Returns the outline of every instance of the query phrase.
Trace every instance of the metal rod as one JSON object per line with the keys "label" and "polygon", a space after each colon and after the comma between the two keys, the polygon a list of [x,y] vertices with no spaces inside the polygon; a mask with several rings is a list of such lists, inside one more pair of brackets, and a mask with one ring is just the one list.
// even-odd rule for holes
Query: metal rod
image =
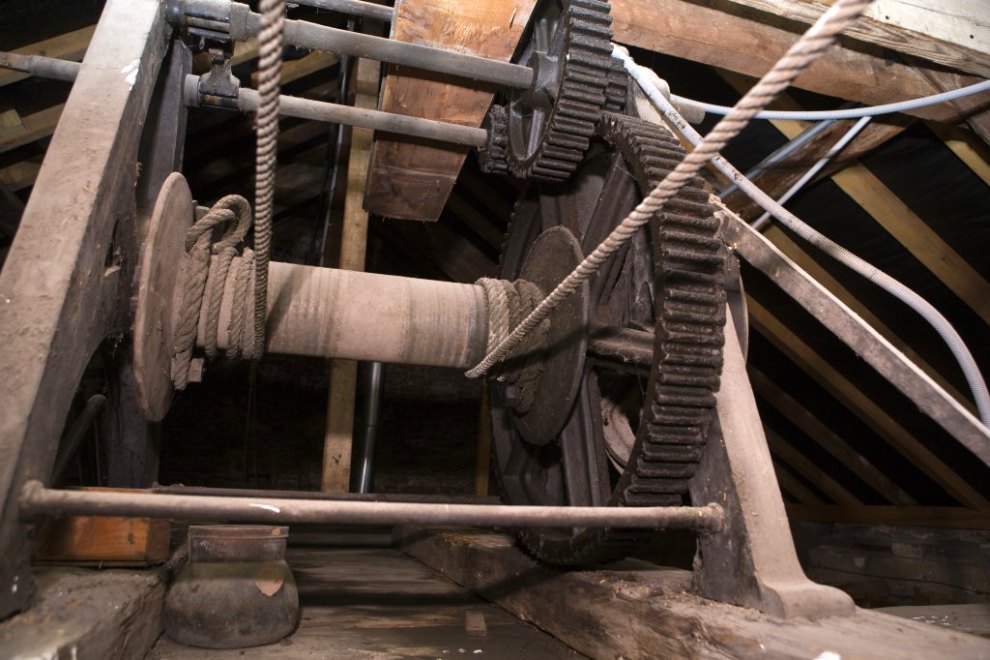
{"label": "metal rod", "polygon": [[[330,122],[455,144],[476,147],[484,146],[487,141],[487,131],[481,128],[465,126],[371,109],[358,108],[351,106],[282,95],[279,99],[280,115],[326,122]],[[241,88],[238,97],[238,109],[251,113],[258,108],[259,93],[254,89]],[[187,79],[185,97],[188,105],[198,105],[199,76],[189,75]]]}
{"label": "metal rod", "polygon": [[358,439],[356,445],[358,464],[358,468],[355,473],[356,481],[353,486],[353,490],[363,494],[371,492],[373,488],[374,456],[383,386],[383,362],[366,362],[360,364],[364,391],[364,397],[361,424],[357,435]]}
{"label": "metal rod", "polygon": [[[319,121],[331,122],[466,146],[481,147],[487,143],[487,132],[483,129],[392,113],[283,95],[279,101],[280,115]],[[82,64],[74,62],[39,56],[28,56],[0,51],[0,67],[5,67],[43,77],[69,81],[74,81]],[[256,90],[245,88],[238,91],[237,108],[245,112],[257,111],[260,96]],[[184,97],[187,105],[198,107],[200,103],[199,91],[200,77],[190,74],[185,78]]]}
{"label": "metal rod", "polygon": [[80,68],[81,63],[35,55],[25,55],[9,52],[0,52],[0,67],[21,71],[36,76],[66,81],[74,81]]}
{"label": "metal rod", "polygon": [[146,491],[160,494],[277,499],[386,502],[498,505],[501,500],[496,496],[413,494],[387,493],[366,494],[350,492],[336,492],[246,489],[205,487],[173,485],[174,486],[156,486]]}
{"label": "metal rod", "polygon": [[80,491],[46,489],[38,480],[29,480],[22,489],[19,500],[19,510],[22,517],[78,515],[123,515],[201,521],[205,520],[277,523],[298,523],[449,525],[535,527],[603,527],[658,529],[690,529],[712,532],[720,530],[725,514],[717,503],[699,507],[583,507],[433,504],[382,502],[301,500],[269,498],[236,498],[158,494],[145,491],[122,492]]}
{"label": "metal rod", "polygon": [[[533,70],[527,67],[453,51],[438,49],[412,43],[402,42],[298,20],[286,20],[284,24],[285,40],[290,44],[310,49],[331,51],[339,54],[365,58],[497,85],[516,88],[530,88],[534,75]],[[230,37],[238,41],[257,36],[259,31],[259,15],[250,11],[249,6],[239,3],[230,3]],[[196,8],[203,0],[186,0],[184,5],[187,12]]]}
{"label": "metal rod", "polygon": [[293,0],[294,4],[318,8],[381,21],[387,23],[392,22],[394,9],[391,7],[360,0]]}

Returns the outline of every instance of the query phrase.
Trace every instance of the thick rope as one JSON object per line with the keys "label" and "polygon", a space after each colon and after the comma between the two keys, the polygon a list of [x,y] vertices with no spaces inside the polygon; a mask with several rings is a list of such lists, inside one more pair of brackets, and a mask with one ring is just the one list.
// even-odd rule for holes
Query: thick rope
{"label": "thick rope", "polygon": [[257,359],[263,354],[267,303],[268,271],[272,230],[271,226],[273,206],[278,135],[279,96],[283,50],[284,0],[260,0],[258,87],[259,103],[256,118],[257,143],[256,151],[255,206],[256,215],[255,236],[255,274],[254,319],[255,341],[251,356]]}
{"label": "thick rope", "polygon": [[[229,195],[222,198],[200,219],[186,231],[185,248],[189,256],[186,269],[172,364],[172,378],[176,389],[184,389],[189,381],[189,369],[198,331],[202,305],[208,283],[212,281],[211,305],[206,311],[207,328],[214,314],[212,343],[214,355],[216,351],[216,327],[219,316],[219,301],[222,297],[223,283],[231,260],[226,260],[222,278],[218,271],[227,254],[236,251],[236,247],[245,237],[252,221],[250,206],[244,198],[236,195]],[[220,240],[211,245],[214,232],[217,228],[226,226]],[[212,268],[212,254],[220,255],[217,268]],[[209,355],[211,338],[207,330],[207,350]],[[215,301],[216,311],[212,310]],[[219,295],[215,292],[219,286]],[[211,268],[214,272],[211,279]]]}
{"label": "thick rope", "polygon": [[489,352],[481,362],[465,373],[470,378],[480,377],[512,351],[527,334],[547,317],[557,305],[593,275],[609,257],[617,251],[700,171],[702,167],[748,124],[751,119],[785,89],[819,56],[831,45],[837,35],[854,22],[872,0],[838,0],[788,51],[774,66],[732,109],[678,165],[616,228],[594,251],[590,254],[494,349]]}

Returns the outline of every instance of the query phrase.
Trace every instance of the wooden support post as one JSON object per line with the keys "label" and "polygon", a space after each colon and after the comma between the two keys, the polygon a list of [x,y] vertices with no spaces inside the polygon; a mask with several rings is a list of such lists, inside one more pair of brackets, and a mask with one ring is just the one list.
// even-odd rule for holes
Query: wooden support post
{"label": "wooden support post", "polygon": [[[325,492],[345,492],[349,489],[357,371],[357,363],[350,360],[331,360],[321,490]],[[368,221],[368,214],[362,207],[373,135],[371,129],[353,128],[351,134],[351,149],[349,157],[339,265],[341,269],[363,271],[365,267]],[[355,107],[373,109],[378,105],[379,63],[372,60],[360,59],[356,67],[356,84]]]}

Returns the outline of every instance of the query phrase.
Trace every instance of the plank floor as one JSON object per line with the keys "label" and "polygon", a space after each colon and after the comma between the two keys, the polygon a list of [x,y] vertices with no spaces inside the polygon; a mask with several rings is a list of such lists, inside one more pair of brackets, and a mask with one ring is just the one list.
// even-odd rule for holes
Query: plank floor
{"label": "plank floor", "polygon": [[[196,649],[180,645],[163,636],[147,656],[154,660],[190,660],[226,658],[250,659],[278,657],[283,660],[318,658],[435,658],[445,660],[465,659],[574,658],[583,657],[552,637],[478,597],[422,564],[393,548],[290,548],[288,558],[300,590],[301,622],[294,635],[274,645],[230,651]],[[469,616],[473,625],[481,614],[485,620],[486,636],[470,636],[465,628]]]}

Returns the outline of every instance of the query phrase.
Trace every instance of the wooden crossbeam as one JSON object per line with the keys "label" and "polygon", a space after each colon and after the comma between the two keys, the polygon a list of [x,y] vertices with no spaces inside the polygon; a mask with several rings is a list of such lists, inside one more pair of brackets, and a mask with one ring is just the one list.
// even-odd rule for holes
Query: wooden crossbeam
{"label": "wooden crossbeam", "polygon": [[[95,30],[96,25],[90,25],[71,32],[66,33],[16,49],[12,52],[24,55],[39,55],[59,59],[75,61],[81,61]],[[31,76],[27,73],[0,68],[0,88]]]}
{"label": "wooden crossbeam", "polygon": [[856,385],[751,296],[747,296],[749,318],[752,326],[814,379],[900,453],[962,504],[975,509],[990,509],[990,502],[916,438],[899,422]]}
{"label": "wooden crossbeam", "polygon": [[847,506],[857,506],[863,504],[857,497],[807,457],[790,442],[770,427],[765,427],[766,435],[771,452],[790,466],[808,481],[839,504]]}
{"label": "wooden crossbeam", "polygon": [[[694,61],[758,78],[768,71],[774,63],[798,38],[798,32],[760,22],[713,7],[711,3],[685,2],[681,0],[612,0],[613,27],[616,41]],[[845,47],[841,42],[821,57],[794,82],[795,86],[830,96],[876,105],[931,95],[940,91],[923,73],[929,66],[912,66],[891,60],[881,49],[862,44],[857,48]],[[911,111],[913,115],[945,122],[956,122],[962,115],[982,109],[990,98],[990,94],[981,94],[962,101],[957,105],[944,105]]]}
{"label": "wooden crossbeam", "polygon": [[838,522],[854,524],[873,524],[930,527],[945,527],[965,529],[990,529],[990,513],[958,507],[938,507],[867,505],[856,507],[829,505],[784,504],[790,519],[822,522]]}
{"label": "wooden crossbeam", "polygon": [[909,505],[917,502],[851,445],[835,433],[822,421],[752,364],[749,364],[748,370],[751,382],[758,395],[799,428],[818,445],[834,457],[848,469],[893,504]]}
{"label": "wooden crossbeam", "polygon": [[[876,45],[901,53],[914,56],[984,77],[990,77],[990,5],[983,0],[942,0],[932,3],[911,2],[904,0],[886,0],[867,7],[860,19],[843,32],[844,38]],[[724,0],[727,4],[756,10],[807,25],[814,23],[833,2],[817,0]]]}

